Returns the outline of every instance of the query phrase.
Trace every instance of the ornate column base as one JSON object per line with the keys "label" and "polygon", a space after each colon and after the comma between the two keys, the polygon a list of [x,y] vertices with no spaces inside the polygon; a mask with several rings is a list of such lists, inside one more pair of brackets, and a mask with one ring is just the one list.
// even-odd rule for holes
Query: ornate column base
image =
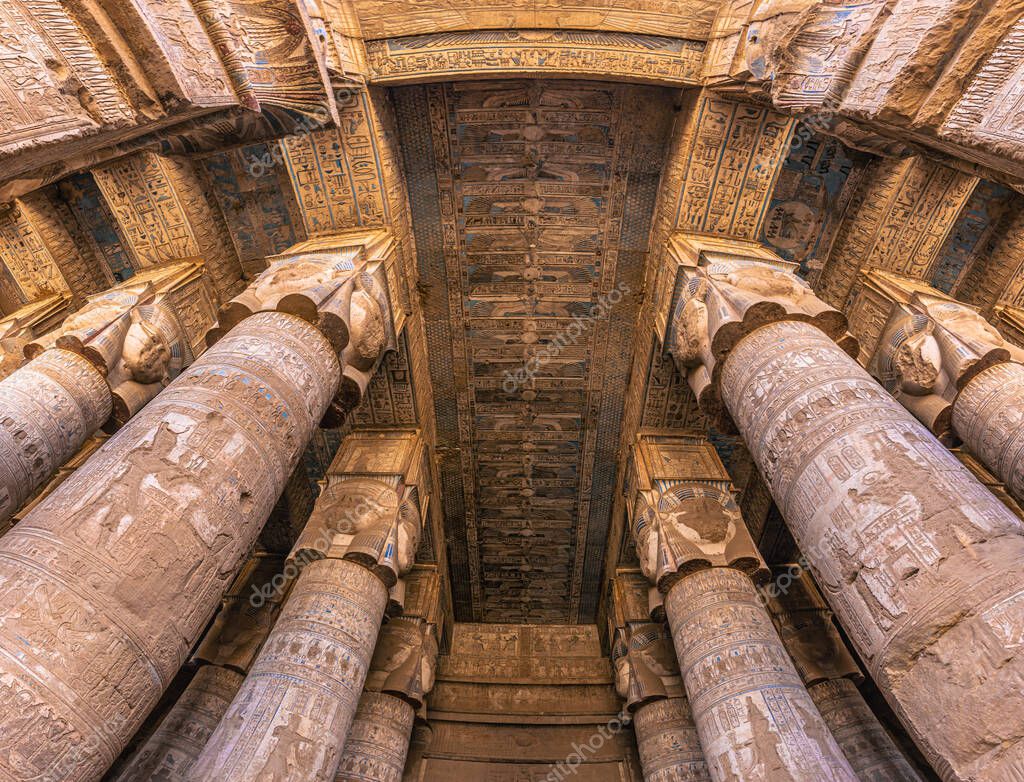
{"label": "ornate column base", "polygon": [[353,562],[331,558],[314,561],[303,570],[272,631],[231,706],[211,738],[189,778],[196,781],[227,779],[237,782],[277,779],[329,782],[334,779],[370,663],[389,593],[383,582],[364,567]]}
{"label": "ornate column base", "polygon": [[55,471],[78,451],[88,438],[101,427],[111,414],[112,402],[110,390],[102,374],[85,358],[66,350],[50,348],[0,382],[0,533],[6,528],[6,522]]}
{"label": "ornate column base", "polygon": [[120,774],[115,778],[114,782],[146,782],[157,779],[173,782],[184,782],[207,742],[227,710],[244,679],[243,675],[235,671],[215,665],[205,665],[198,670],[186,689],[150,737]]}
{"label": "ornate column base", "polygon": [[853,681],[843,678],[823,681],[808,687],[808,691],[827,725],[859,778],[873,782],[921,782],[920,777],[914,770],[864,700]]}
{"label": "ornate column base", "polygon": [[802,683],[749,576],[731,568],[712,568],[693,573],[677,581],[668,592],[665,606],[692,711],[712,779],[716,782],[807,782],[859,782]]}
{"label": "ornate column base", "polygon": [[633,713],[633,724],[645,782],[710,782],[711,778],[699,740],[691,709],[685,698],[665,698],[642,705]]}
{"label": "ornate column base", "polygon": [[404,700],[387,694],[365,690],[362,695],[346,741],[340,765],[334,782],[401,782],[409,749],[415,715],[413,707]]}

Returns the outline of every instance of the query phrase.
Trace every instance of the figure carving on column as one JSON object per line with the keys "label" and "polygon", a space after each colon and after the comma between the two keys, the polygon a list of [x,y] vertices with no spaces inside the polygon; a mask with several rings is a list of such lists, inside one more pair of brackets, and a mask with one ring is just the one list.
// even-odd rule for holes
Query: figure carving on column
{"label": "figure carving on column", "polygon": [[416,717],[425,713],[424,698],[433,686],[438,650],[435,627],[422,617],[410,616],[392,619],[382,629],[373,657],[363,693],[348,735],[334,782],[401,782]]}
{"label": "figure carving on column", "polygon": [[920,778],[864,700],[856,686],[863,678],[863,674],[846,647],[832,621],[832,615],[806,570],[795,564],[774,569],[775,579],[767,591],[769,608],[783,642],[819,711],[860,779],[876,782],[920,782]]}
{"label": "figure carving on column", "polygon": [[[879,687],[919,747],[946,781],[1011,776],[1024,760],[1024,709],[1006,709],[1002,704],[1015,702],[1024,667],[1013,628],[1024,626],[1024,601],[1019,599],[1024,576],[1024,525],[926,429],[850,357],[843,316],[806,297],[784,301],[750,299],[741,309],[722,263],[702,268],[697,252],[680,261],[682,299],[668,331],[679,345],[712,345],[697,356],[682,352],[678,356],[703,409],[725,427],[738,429],[761,471],[780,510],[828,600]],[[931,302],[922,312],[935,322],[932,331],[907,329],[920,342],[933,337],[941,356],[947,345],[990,350],[992,334],[965,311]],[[916,359],[910,347],[902,359],[913,389],[930,383],[927,362],[936,349],[920,343]],[[701,305],[716,316],[698,322],[681,315]],[[967,388],[1011,365],[999,364],[978,374]],[[993,410],[1007,400],[1007,384],[989,398]],[[957,410],[966,395],[962,388],[953,413],[953,427],[964,437]],[[949,327],[970,323],[954,343]],[[1011,424],[994,429],[1022,431]]]}
{"label": "figure carving on column", "polygon": [[251,558],[226,595],[222,607],[193,657],[193,662],[199,666],[188,686],[146,741],[112,780],[119,782],[148,782],[153,779],[183,782],[230,704],[273,625],[288,588],[265,599],[261,591],[282,573],[283,557],[261,554]]}
{"label": "figure carving on column", "polygon": [[[236,781],[262,779],[271,772],[286,775],[289,780],[333,780],[365,681],[388,599],[388,589],[413,563],[421,525],[418,490],[423,447],[416,432],[389,433],[376,437],[360,433],[348,436],[329,471],[326,486],[292,554],[292,561],[303,567],[280,617],[241,688],[192,771],[191,779],[229,778]],[[424,643],[412,632],[405,633],[406,647],[391,648],[394,660],[407,665],[393,672],[392,685],[415,688],[425,683],[412,652]]]}
{"label": "figure carving on column", "polygon": [[755,587],[770,575],[747,531],[726,473],[710,443],[641,434],[633,458],[637,496],[632,525],[642,572],[665,596],[665,609],[686,691],[711,777],[715,782],[801,780],[856,782],[857,778],[824,723],[786,653]]}
{"label": "figure carving on column", "polygon": [[[340,384],[345,343],[335,344],[303,318],[276,311],[254,313],[230,330],[91,456],[85,463],[0,540],[0,682],[0,704],[6,694],[27,700],[39,717],[35,724],[22,720],[15,709],[0,708],[0,778],[98,779],[118,756],[184,662],[248,554]],[[340,569],[352,576],[343,586],[354,622],[343,631],[357,648],[372,647],[387,591],[380,579],[359,565],[326,558],[312,563],[301,573],[306,590],[291,598],[277,625],[282,635],[303,635],[304,617],[339,618],[344,612],[317,614],[322,595],[337,595]],[[270,745],[281,741],[284,754],[260,757],[269,772],[309,755],[308,725],[299,714],[270,726]],[[355,673],[362,657],[341,655],[312,640],[299,646],[298,660],[316,659],[326,667],[351,671],[357,685],[351,696],[353,707],[363,678]],[[272,679],[275,661],[288,659],[289,642],[266,644],[248,680],[255,681],[262,660]],[[36,750],[39,736],[61,729],[73,738]],[[217,730],[244,722],[244,714],[231,712]],[[72,352],[50,349],[29,365],[55,353],[89,364]],[[190,324],[200,323],[196,312],[185,312]],[[356,607],[369,601],[375,606],[362,613]]]}
{"label": "figure carving on column", "polygon": [[612,582],[613,599],[609,616],[612,645],[611,655],[615,676],[616,689],[632,719],[645,782],[707,782],[711,780],[683,686],[670,636],[661,623],[649,621],[644,579],[621,572]]}

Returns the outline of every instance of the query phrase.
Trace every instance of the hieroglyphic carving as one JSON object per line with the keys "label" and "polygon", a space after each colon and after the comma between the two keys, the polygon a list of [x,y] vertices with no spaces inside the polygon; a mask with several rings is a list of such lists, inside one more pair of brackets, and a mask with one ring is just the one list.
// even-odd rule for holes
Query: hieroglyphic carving
{"label": "hieroglyphic carving", "polygon": [[558,2],[551,0],[525,3],[520,0],[487,0],[480,2],[465,0],[446,0],[426,4],[412,0],[355,0],[354,5],[366,39],[379,39],[405,35],[492,28],[555,29],[590,29],[700,39],[705,39],[710,29],[718,6],[705,0],[681,8],[670,0],[566,0]]}
{"label": "hieroglyphic carving", "polygon": [[704,42],[648,35],[594,32],[567,29],[561,24],[558,30],[484,30],[469,32],[454,32],[371,41],[366,46],[372,76],[375,83],[391,83],[441,80],[447,77],[470,78],[482,75],[510,77],[527,74],[570,78],[582,74],[649,83],[691,85],[700,84]]}
{"label": "hieroglyphic carving", "polygon": [[[423,481],[418,432],[354,435],[347,438],[331,466],[331,478],[317,502],[308,525],[293,550],[292,561],[304,567],[279,618],[234,701],[196,763],[190,778],[198,780],[220,775],[239,780],[283,776],[293,779],[332,780],[340,764],[344,741],[354,717],[388,599],[388,590],[411,566],[419,532],[420,510],[417,484]],[[411,698],[422,697],[423,671],[384,677],[383,687],[409,687]],[[385,661],[414,659],[415,644],[398,649],[384,648]]]}
{"label": "hieroglyphic carving", "polygon": [[[1021,522],[913,418],[820,330],[807,323],[781,322],[766,325],[738,341],[725,361],[721,386],[725,402],[767,481],[774,497],[833,609],[886,697],[923,751],[947,779],[1009,775],[1021,761],[1020,716],[1004,710],[997,723],[976,716],[990,713],[1023,674],[1013,651],[1019,647],[1024,605],[1020,591],[1024,534]],[[944,627],[941,637],[932,637],[929,628]],[[978,556],[985,557],[986,568],[977,568]],[[948,714],[972,716],[950,720]]]}
{"label": "hieroglyphic carving", "polygon": [[675,204],[674,227],[682,231],[752,240],[759,239],[774,185],[788,151],[788,144],[795,121],[762,107],[717,97],[710,93],[703,93],[690,117],[682,117],[682,128],[676,131],[687,140],[673,148],[673,156],[679,156],[686,167],[682,189]]}
{"label": "hieroglyphic carving", "polygon": [[986,314],[999,304],[1019,306],[1024,302],[1024,283],[1020,274],[1021,260],[1024,255],[1024,196],[1014,194],[1008,200],[1007,209],[996,225],[992,242],[984,247],[983,251],[966,272],[961,283],[955,291],[957,298],[978,307]]}
{"label": "hieroglyphic carving", "polygon": [[795,564],[773,568],[773,586],[767,591],[768,605],[782,640],[819,711],[859,778],[888,782],[921,782],[919,778],[858,691],[855,683],[864,679],[859,668],[847,649],[832,621],[832,615],[806,570]]}
{"label": "hieroglyphic carving", "polygon": [[645,782],[708,782],[712,779],[709,774],[704,753],[700,745],[691,710],[687,700],[682,697],[671,697],[650,702],[640,707],[633,713],[633,724]]}
{"label": "hieroglyphic carving", "polygon": [[857,778],[814,705],[781,642],[749,576],[733,568],[717,567],[694,572],[673,585],[666,598],[666,609],[693,714],[712,779],[718,782],[739,779],[767,782],[813,780],[856,782]]}
{"label": "hieroglyphic carving", "polygon": [[[439,441],[444,450],[445,517],[460,520],[449,531],[454,600],[459,618],[563,620],[593,615],[613,491],[615,451],[637,301],[628,291],[639,290],[647,232],[668,121],[662,91],[652,88],[544,80],[400,88],[396,94],[423,286],[430,291],[424,305]],[[645,115],[642,127],[626,118]]]}
{"label": "hieroglyphic carving", "polygon": [[877,159],[866,174],[837,232],[835,242],[815,288],[825,302],[836,307],[843,306],[854,284],[858,271],[863,268],[878,268],[921,280],[929,280],[935,263],[950,231],[977,183],[977,178],[951,169],[919,156],[903,160]]}
{"label": "hieroglyphic carving", "polygon": [[[0,625],[0,715],[0,775],[16,778],[27,773],[61,779],[97,779],[120,752],[180,666],[250,548],[335,389],[341,371],[329,342],[304,321],[282,313],[260,313],[247,320],[185,371],[0,542],[0,558],[6,562]],[[40,743],[40,734],[56,738]]]}
{"label": "hieroglyphic carving", "polygon": [[150,153],[140,153],[93,169],[92,173],[117,223],[120,234],[137,266],[142,267],[173,260],[201,259],[209,270],[215,286],[222,299],[230,297],[242,286],[240,265],[236,253],[227,238],[227,232],[217,208],[208,200],[191,161],[160,156]]}
{"label": "hieroglyphic carving", "polygon": [[365,690],[362,695],[346,740],[343,754],[334,782],[401,782],[409,749],[415,714],[413,707],[406,701],[381,692]]}

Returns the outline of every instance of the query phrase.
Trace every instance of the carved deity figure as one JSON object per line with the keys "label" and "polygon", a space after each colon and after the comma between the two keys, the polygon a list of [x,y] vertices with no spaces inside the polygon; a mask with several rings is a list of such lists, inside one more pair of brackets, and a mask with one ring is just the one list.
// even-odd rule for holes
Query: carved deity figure
{"label": "carved deity figure", "polygon": [[631,712],[654,699],[680,697],[684,694],[682,682],[671,637],[663,625],[652,622],[629,622],[626,627],[616,629],[612,652],[616,689]]}
{"label": "carved deity figure", "polygon": [[671,484],[650,492],[642,492],[638,495],[633,525],[637,551],[644,574],[664,592],[679,578],[697,570],[712,567],[733,567],[753,575],[764,574],[764,564],[743,521],[739,507],[728,490],[697,484]]}

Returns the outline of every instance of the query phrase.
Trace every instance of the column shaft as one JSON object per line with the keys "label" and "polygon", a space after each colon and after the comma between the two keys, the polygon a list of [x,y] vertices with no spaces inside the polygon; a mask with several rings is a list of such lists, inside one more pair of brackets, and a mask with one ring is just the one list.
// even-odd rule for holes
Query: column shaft
{"label": "column shaft", "polygon": [[956,432],[970,450],[999,478],[1018,501],[1024,501],[1024,364],[1009,362],[995,365],[981,372],[967,383],[958,395],[953,406],[953,425]]}
{"label": "column shaft", "polygon": [[784,321],[760,327],[738,341],[726,358],[721,377],[721,394],[828,600],[899,717],[945,780],[1010,779],[1024,771],[1024,708],[1019,707],[1024,658],[1019,652],[1024,624],[1024,532],[1018,519],[921,425],[821,331],[807,323]]}
{"label": "column shaft", "polygon": [[731,568],[711,568],[683,577],[668,591],[665,606],[692,711],[712,779],[723,782],[741,779],[745,782],[858,782],[855,776],[804,687],[748,575]]}
{"label": "column shaft", "polygon": [[229,779],[233,782],[270,779],[333,781],[355,712],[379,631],[388,594],[385,584],[367,569],[352,562],[333,558],[314,561],[303,570],[267,641],[226,714],[191,773],[191,780]]}
{"label": "column shaft", "polygon": [[50,349],[15,371],[0,383],[0,531],[16,511],[52,476],[53,472],[74,455],[85,442],[110,416],[112,402],[109,388],[100,372],[87,360],[67,350]]}
{"label": "column shaft", "polygon": [[401,782],[410,743],[415,715],[413,707],[404,700],[387,694],[365,690],[362,695],[345,743],[335,782]]}
{"label": "column shaft", "polygon": [[690,707],[685,698],[676,697],[656,700],[639,707],[633,715],[633,725],[645,782],[707,782],[711,780]]}
{"label": "column shaft", "polygon": [[117,782],[147,782],[156,779],[172,782],[185,782],[189,770],[193,765],[228,708],[244,678],[243,674],[216,665],[205,665],[198,670],[186,689],[160,723],[144,747],[118,775]]}
{"label": "column shaft", "polygon": [[263,312],[246,320],[183,373],[0,541],[0,780],[6,782],[28,778],[83,782],[99,779],[125,746],[182,664],[247,554],[339,383],[340,365],[329,343],[316,329],[294,316]]}
{"label": "column shaft", "polygon": [[859,779],[871,782],[920,782],[921,780],[865,701],[857,687],[850,679],[841,678],[822,681],[808,687],[808,691],[837,742],[841,747]]}

